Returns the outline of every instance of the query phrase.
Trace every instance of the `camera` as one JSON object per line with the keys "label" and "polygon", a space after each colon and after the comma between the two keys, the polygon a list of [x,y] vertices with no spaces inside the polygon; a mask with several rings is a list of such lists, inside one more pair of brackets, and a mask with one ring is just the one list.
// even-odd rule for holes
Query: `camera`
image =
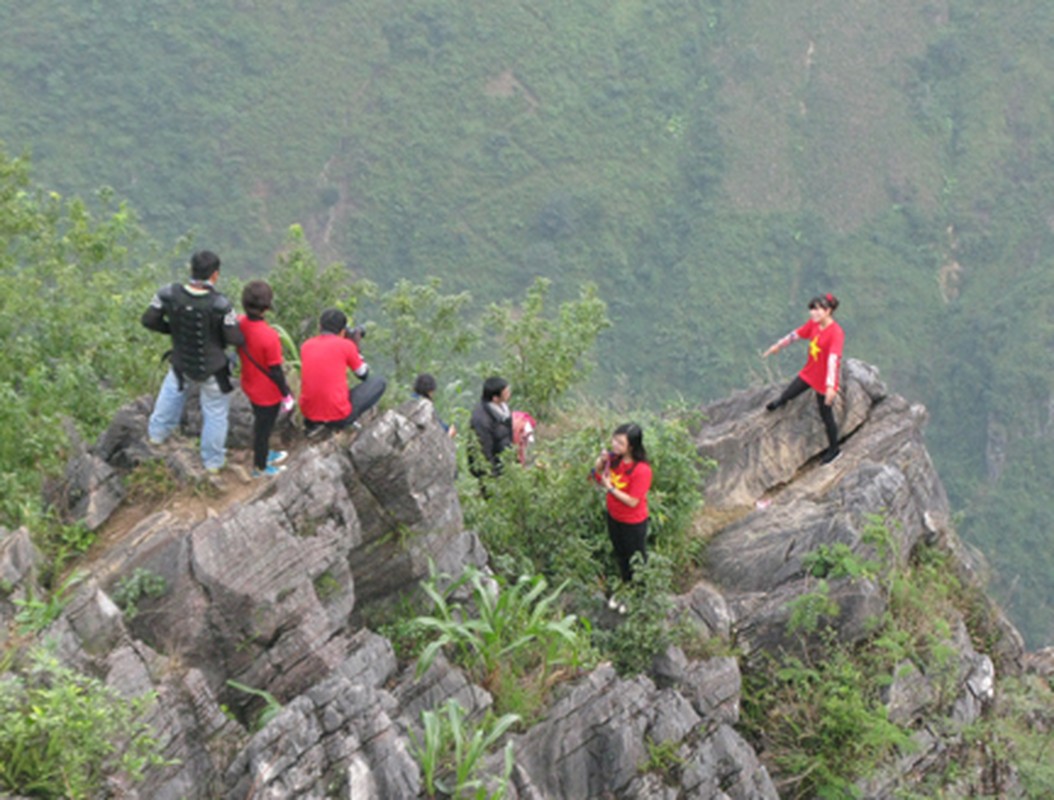
{"label": "camera", "polygon": [[346,326],[345,330],[347,338],[357,341],[366,337],[366,328],[362,325],[358,325],[354,326]]}

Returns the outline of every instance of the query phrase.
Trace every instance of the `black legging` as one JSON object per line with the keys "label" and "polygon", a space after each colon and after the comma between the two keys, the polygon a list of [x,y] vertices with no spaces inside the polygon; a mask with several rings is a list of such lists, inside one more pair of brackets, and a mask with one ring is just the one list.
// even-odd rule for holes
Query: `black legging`
{"label": "black legging", "polygon": [[[839,440],[838,429],[834,415],[833,406],[828,406],[825,402],[824,393],[816,392],[817,403],[820,415],[826,430],[830,452],[837,449]],[[791,400],[811,388],[800,376],[796,376],[774,403],[774,408],[784,405]]]}
{"label": "black legging", "polygon": [[648,520],[636,524],[617,521],[608,512],[606,516],[608,530],[623,582],[629,582],[633,576],[631,560],[634,554],[639,552],[643,560],[647,561],[646,542],[648,527]]}
{"label": "black legging", "polygon": [[280,403],[272,406],[263,406],[252,404],[254,420],[253,427],[254,465],[257,470],[262,471],[266,469],[269,452],[269,440],[280,411]]}

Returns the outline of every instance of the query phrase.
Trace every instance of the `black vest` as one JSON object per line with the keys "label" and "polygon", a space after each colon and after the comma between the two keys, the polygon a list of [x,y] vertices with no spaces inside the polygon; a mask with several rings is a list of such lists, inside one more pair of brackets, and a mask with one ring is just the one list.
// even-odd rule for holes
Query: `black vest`
{"label": "black vest", "polygon": [[202,381],[224,369],[227,363],[223,328],[225,316],[232,311],[229,300],[222,294],[212,291],[200,295],[189,292],[182,284],[174,283],[160,290],[158,294],[168,318],[173,342],[172,365],[176,372],[192,380]]}

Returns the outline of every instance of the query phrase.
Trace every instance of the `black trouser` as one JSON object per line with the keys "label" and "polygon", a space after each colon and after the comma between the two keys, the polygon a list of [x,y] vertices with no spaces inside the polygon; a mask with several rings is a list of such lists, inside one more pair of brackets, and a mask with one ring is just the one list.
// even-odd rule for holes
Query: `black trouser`
{"label": "black trouser", "polygon": [[628,523],[617,521],[608,512],[607,517],[608,530],[622,579],[625,583],[631,581],[633,576],[631,560],[634,554],[640,553],[643,561],[647,561],[646,540],[648,529],[648,520],[638,523]]}
{"label": "black trouser", "polygon": [[351,425],[368,410],[378,403],[386,390],[386,379],[381,376],[372,374],[349,391],[349,400],[352,406],[352,410],[348,417],[338,420],[322,422],[305,418],[305,427],[309,431],[322,425],[335,430],[341,430]]}
{"label": "black trouser", "polygon": [[[829,406],[825,403],[824,393],[816,392],[817,403],[820,416],[826,430],[830,451],[837,450],[839,438],[838,429],[834,414],[833,405]],[[776,406],[781,406],[811,388],[800,376],[796,376],[776,401]]]}
{"label": "black trouser", "polygon": [[269,406],[263,406],[252,404],[254,419],[253,430],[254,464],[256,469],[262,471],[267,467],[267,461],[269,453],[269,440],[280,411],[280,404]]}

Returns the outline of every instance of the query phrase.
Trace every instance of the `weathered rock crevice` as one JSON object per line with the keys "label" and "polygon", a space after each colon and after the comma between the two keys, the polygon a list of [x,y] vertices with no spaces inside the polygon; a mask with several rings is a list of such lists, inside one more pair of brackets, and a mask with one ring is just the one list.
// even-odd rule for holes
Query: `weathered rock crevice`
{"label": "weathered rock crevice", "polygon": [[[422,736],[421,713],[453,698],[477,717],[491,708],[493,698],[440,655],[423,677],[397,661],[391,644],[363,623],[416,588],[433,564],[450,575],[488,562],[478,536],[465,530],[454,484],[455,453],[426,402],[411,402],[373,418],[361,430],[297,449],[286,473],[203,516],[160,511],[138,521],[90,560],[91,577],[76,588],[64,612],[46,631],[65,660],[131,695],[152,690],[159,695],[150,719],[175,766],[154,770],[130,798],[416,798],[424,789],[413,746]],[[840,609],[832,623],[842,643],[864,642],[889,606],[881,576],[906,566],[919,547],[939,548],[984,613],[991,652],[977,652],[966,618],[952,620],[946,675],[929,674],[908,660],[892,676],[887,692],[890,718],[913,727],[918,747],[860,786],[866,797],[887,797],[949,763],[964,730],[991,706],[997,676],[1020,669],[1025,653],[1016,629],[984,594],[985,562],[959,540],[950,524],[948,500],[922,440],[925,409],[888,392],[874,367],[850,360],[836,410],[843,436],[842,457],[826,467],[815,459],[827,444],[812,398],[805,396],[774,413],[763,409],[780,387],[758,387],[706,407],[694,436],[700,453],[718,464],[702,485],[711,513],[727,515],[706,542],[704,579],[674,601],[675,614],[734,655],[692,659],[676,646],[660,655],[649,674],[624,679],[607,663],[559,688],[542,720],[512,737],[515,761],[509,798],[778,798],[778,791],[761,757],[739,731],[744,675],[755,660],[820,645],[787,629],[793,602],[817,588],[805,560],[821,548],[846,547],[857,557],[882,564],[874,576],[828,579],[828,595]],[[124,498],[121,475],[160,457],[178,477],[199,481],[188,445],[155,450],[144,443],[149,398],[122,408],[96,445],[77,454],[54,497],[67,499],[66,512],[103,529]],[[38,591],[36,554],[27,531],[0,532],[0,622],[11,622],[16,600]],[[165,579],[164,596],[141,599],[133,619],[112,602],[116,586],[139,568]],[[259,731],[250,730],[263,701],[228,685],[232,679],[275,696],[283,709]],[[662,774],[644,769],[649,745],[670,747],[677,765]],[[249,428],[249,408],[235,403],[234,447]],[[495,776],[503,769],[499,753],[486,762]],[[875,541],[879,521],[887,538]]]}

